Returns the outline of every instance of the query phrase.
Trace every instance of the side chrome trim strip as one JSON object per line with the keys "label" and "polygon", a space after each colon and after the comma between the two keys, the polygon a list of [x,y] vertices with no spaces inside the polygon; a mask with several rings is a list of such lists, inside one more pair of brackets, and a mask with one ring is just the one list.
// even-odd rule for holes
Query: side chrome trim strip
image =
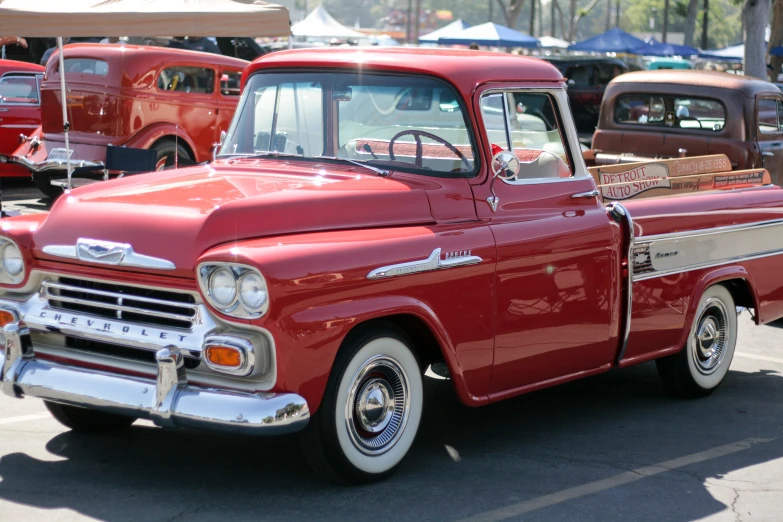
{"label": "side chrome trim strip", "polygon": [[456,255],[447,254],[447,259],[441,259],[441,248],[436,248],[426,259],[389,265],[372,270],[367,276],[368,279],[376,279],[407,275],[423,272],[471,265],[479,263],[483,260],[481,257],[472,255],[469,251],[460,252]]}
{"label": "side chrome trim strip", "polygon": [[745,224],[720,227],[710,229],[672,233],[640,238],[636,244],[646,250],[640,258],[643,263],[636,267],[635,282],[707,268],[778,255],[783,255],[783,220],[779,219]]}
{"label": "side chrome trim strip", "polygon": [[626,300],[624,324],[624,330],[617,356],[616,363],[619,363],[623,359],[627,346],[630,334],[632,315],[633,289],[633,252],[635,241],[633,220],[627,209],[620,203],[614,202],[607,206],[607,211],[611,217],[621,225],[625,233],[627,242],[626,255],[627,264],[626,291]]}

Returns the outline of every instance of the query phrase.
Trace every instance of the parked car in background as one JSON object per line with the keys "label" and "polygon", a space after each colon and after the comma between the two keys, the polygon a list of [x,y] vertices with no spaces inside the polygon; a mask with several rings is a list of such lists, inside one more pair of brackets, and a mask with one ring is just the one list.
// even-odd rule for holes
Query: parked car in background
{"label": "parked car in background", "polygon": [[[68,89],[67,102],[70,124],[71,164],[78,168],[77,177],[102,178],[107,147],[125,147],[157,150],[156,168],[207,161],[222,132],[227,130],[239,98],[242,69],[250,62],[220,55],[177,49],[116,44],[75,44],[64,47],[65,77]],[[52,186],[52,181],[66,178],[65,149],[62,117],[59,60],[49,60],[41,89],[42,127],[11,155],[10,160],[28,168],[36,184],[47,196],[55,197],[63,192],[61,186]]]}
{"label": "parked car in background", "polygon": [[783,94],[773,83],[721,72],[660,70],[628,73],[613,80],[607,89],[602,106],[599,126],[593,138],[593,150],[597,164],[638,161],[646,159],[726,154],[733,168],[742,169],[762,167],[768,170],[775,185],[783,183]]}
{"label": "parked car in background", "polygon": [[556,66],[567,80],[567,90],[576,128],[580,136],[580,141],[589,146],[598,122],[601,105],[605,90],[610,81],[617,76],[629,71],[629,66],[622,60],[614,58],[569,56],[554,56],[542,58]]}
{"label": "parked car in background", "polygon": [[[449,378],[461,403],[476,407],[616,368],[655,360],[666,390],[680,397],[704,397],[725,379],[735,351],[738,306],[752,308],[757,324],[782,318],[783,191],[773,186],[606,203],[582,160],[561,72],[543,61],[508,54],[438,49],[336,48],[271,53],[247,68],[242,101],[217,159],[208,165],[130,177],[78,188],[46,214],[5,218],[0,233],[0,391],[9,397],[41,397],[55,418],[73,431],[122,430],[141,417],[168,428],[189,426],[263,437],[298,432],[306,458],[323,476],[349,484],[387,478],[410,450],[424,415],[433,415],[422,380],[426,368]],[[622,181],[639,181],[639,173],[611,173]],[[663,186],[670,180],[646,177],[644,183]]]}
{"label": "parked car in background", "polygon": [[[0,155],[11,155],[19,146],[19,134],[30,135],[41,123],[41,110],[40,89],[45,67],[29,63],[0,59]],[[19,165],[4,163],[0,163],[0,177],[23,177],[29,175],[28,170]]]}
{"label": "parked car in background", "polygon": [[690,61],[682,58],[660,57],[655,57],[645,60],[647,70],[673,69],[694,69],[694,64]]}

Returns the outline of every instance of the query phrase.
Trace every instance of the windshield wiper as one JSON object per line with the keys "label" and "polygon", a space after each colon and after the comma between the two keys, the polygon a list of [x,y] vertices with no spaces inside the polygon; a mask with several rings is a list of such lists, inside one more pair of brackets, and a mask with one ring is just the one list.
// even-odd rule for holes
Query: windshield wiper
{"label": "windshield wiper", "polygon": [[304,158],[302,154],[287,153],[276,151],[260,151],[260,152],[241,154],[232,154],[218,155],[217,159],[249,159],[269,157],[279,158]]}
{"label": "windshield wiper", "polygon": [[334,161],[343,162],[349,163],[372,171],[382,177],[388,177],[392,171],[372,166],[364,162],[345,158],[341,158],[332,156],[314,156],[315,159],[325,159]]}

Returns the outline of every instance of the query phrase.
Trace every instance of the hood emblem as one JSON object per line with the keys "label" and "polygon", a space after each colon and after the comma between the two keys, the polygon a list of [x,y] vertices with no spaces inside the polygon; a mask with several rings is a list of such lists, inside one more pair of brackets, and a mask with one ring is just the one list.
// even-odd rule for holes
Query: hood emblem
{"label": "hood emblem", "polygon": [[79,238],[77,242],[76,247],[76,253],[78,258],[83,261],[94,262],[115,265],[119,265],[128,253],[132,254],[133,250],[131,244],[125,244]]}
{"label": "hood emblem", "polygon": [[48,245],[43,248],[43,253],[53,256],[80,260],[86,262],[119,266],[166,270],[172,270],[177,267],[170,261],[164,259],[138,254],[133,251],[132,245],[125,243],[120,243],[84,238],[79,238],[75,245]]}

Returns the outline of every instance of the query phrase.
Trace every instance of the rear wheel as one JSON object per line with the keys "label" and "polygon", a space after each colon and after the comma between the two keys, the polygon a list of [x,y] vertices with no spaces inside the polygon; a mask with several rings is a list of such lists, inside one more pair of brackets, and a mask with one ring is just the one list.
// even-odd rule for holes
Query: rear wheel
{"label": "rear wheel", "polygon": [[701,297],[685,347],[679,352],[656,361],[658,371],[665,387],[670,394],[679,397],[693,398],[709,395],[718,387],[725,377],[733,358],[737,334],[737,317],[735,305],[731,294],[724,286],[716,285],[707,289]]}
{"label": "rear wheel", "polygon": [[106,432],[119,431],[128,428],[134,423],[136,419],[132,417],[127,417],[79,407],[64,405],[47,401],[43,401],[46,407],[55,419],[65,426],[74,431],[81,432]]}
{"label": "rear wheel", "polygon": [[63,187],[51,185],[52,176],[44,174],[33,174],[32,178],[34,183],[40,192],[41,191],[47,198],[56,199],[63,194]]}
{"label": "rear wheel", "polygon": [[377,323],[371,328],[364,329],[343,346],[336,359],[322,403],[302,435],[301,442],[307,460],[316,471],[328,478],[338,482],[355,484],[380,480],[392,474],[412,445],[421,419],[423,400],[423,387],[420,367],[405,335],[391,324]]}
{"label": "rear wheel", "polygon": [[184,160],[188,161],[192,160],[189,152],[180,144],[168,139],[164,139],[155,143],[151,148],[152,149],[157,151],[156,171],[160,171],[167,167],[171,167],[175,165],[175,161],[177,162]]}

